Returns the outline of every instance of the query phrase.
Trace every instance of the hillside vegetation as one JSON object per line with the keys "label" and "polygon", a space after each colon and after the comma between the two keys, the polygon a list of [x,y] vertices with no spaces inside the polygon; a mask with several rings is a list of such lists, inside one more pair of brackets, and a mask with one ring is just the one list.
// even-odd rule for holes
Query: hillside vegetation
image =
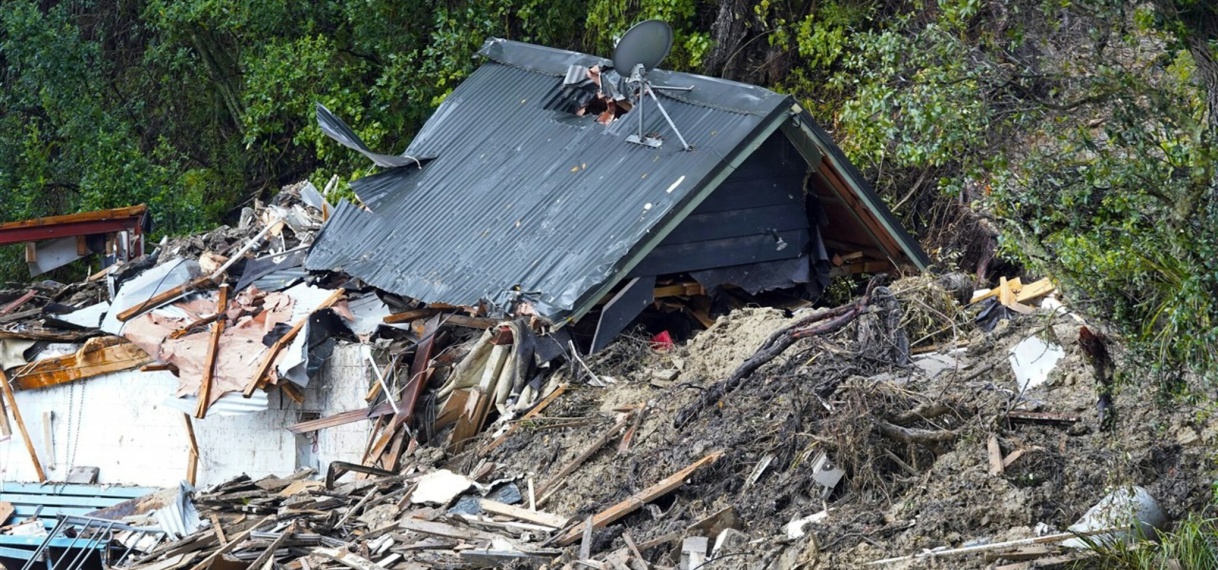
{"label": "hillside vegetation", "polygon": [[[667,20],[676,30],[676,45],[665,66],[764,85],[796,96],[823,122],[944,269],[960,267],[987,280],[1003,259],[1060,279],[1075,308],[1108,319],[1136,345],[1145,364],[1168,371],[1211,370],[1218,355],[1218,204],[1215,177],[1218,94],[1218,9],[1208,0],[696,0],[485,0],[473,1],[326,0],[312,3],[271,0],[8,0],[0,14],[0,191],[8,220],[144,202],[152,206],[158,233],[179,234],[233,220],[240,207],[304,176],[322,185],[334,172],[349,180],[369,173],[364,160],[326,141],[311,119],[313,102],[321,102],[351,122],[370,146],[399,153],[437,104],[478,64],[472,56],[487,36],[495,36],[608,55],[615,36],[645,17]],[[21,278],[23,267],[11,260],[2,269],[8,278]]]}

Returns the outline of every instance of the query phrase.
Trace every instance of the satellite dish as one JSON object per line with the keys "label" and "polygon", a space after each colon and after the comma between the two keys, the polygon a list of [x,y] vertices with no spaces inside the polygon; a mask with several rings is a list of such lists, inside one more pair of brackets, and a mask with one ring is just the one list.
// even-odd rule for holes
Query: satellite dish
{"label": "satellite dish", "polygon": [[634,25],[620,38],[614,50],[613,59],[614,67],[621,76],[628,76],[637,65],[643,65],[644,71],[651,71],[661,63],[668,54],[673,44],[673,32],[668,24],[660,20],[647,20]]}
{"label": "satellite dish", "polygon": [[637,101],[634,113],[638,115],[638,132],[625,138],[627,142],[655,148],[662,146],[662,141],[657,137],[647,135],[644,131],[643,105],[647,97],[651,97],[659,111],[676,135],[685,151],[692,150],[671,119],[654,93],[654,89],[672,89],[687,90],[692,88],[680,88],[652,86],[647,77],[648,73],[656,68],[668,54],[673,42],[673,33],[668,24],[659,20],[649,20],[633,25],[619,41],[614,51],[613,60],[615,69],[620,76],[626,79],[627,84],[637,90]]}

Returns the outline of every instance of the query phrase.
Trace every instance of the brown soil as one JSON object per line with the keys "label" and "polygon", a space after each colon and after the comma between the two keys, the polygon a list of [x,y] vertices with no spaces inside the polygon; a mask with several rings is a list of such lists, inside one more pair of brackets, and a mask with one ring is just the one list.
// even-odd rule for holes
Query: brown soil
{"label": "brown soil", "polygon": [[[1129,378],[1113,397],[1118,420],[1113,431],[1100,430],[1095,377],[1076,342],[1080,323],[1076,316],[1043,312],[1003,323],[989,334],[975,329],[930,279],[891,287],[901,301],[901,325],[931,342],[968,341],[967,349],[939,351],[958,360],[958,367],[930,378],[917,366],[875,356],[887,353],[860,345],[857,324],[829,337],[801,340],[681,430],[673,427],[673,416],[713,383],[729,376],[772,332],[794,320],[770,309],[738,310],[675,351],[657,352],[642,338],[625,337],[588,365],[618,382],[602,389],[577,381],[542,414],[547,418],[588,418],[589,424],[545,430],[543,421],[518,431],[486,458],[501,465],[498,473],[532,478],[538,487],[615,424],[614,409],[648,403],[648,412],[629,449],[619,454],[616,439],[562,481],[562,487],[542,509],[580,520],[626,498],[715,450],[725,451],[722,458],[687,479],[683,487],[594,534],[594,553],[622,547],[625,531],[639,544],[668,534],[697,535],[688,527],[725,507],[735,507],[739,529],[751,540],[709,567],[855,568],[870,560],[916,553],[929,548],[1029,537],[1039,522],[1063,530],[1117,484],[1145,485],[1172,518],[1202,507],[1211,496],[1212,466],[1207,449],[1218,439],[1218,420],[1206,420],[1208,407],[1162,396],[1152,378]],[[1010,346],[1039,333],[1067,352],[1046,383],[1020,396],[1007,357]],[[904,428],[956,433],[954,440],[938,444],[906,444],[883,434],[878,426],[920,406],[945,405],[948,413],[901,419]],[[812,478],[811,459],[824,449],[848,474],[826,502]],[[1072,425],[1008,423],[1005,412],[1016,409],[1078,415],[1082,420]],[[984,568],[987,564],[980,555],[887,566],[891,568]],[[1025,450],[1002,475],[991,475],[986,446],[990,434],[997,436],[1003,455]],[[675,567],[680,557],[680,538],[648,549],[643,555],[656,564]],[[828,508],[828,518],[807,526],[804,538],[787,539],[785,524]],[[448,459],[448,465],[468,470],[483,458],[470,453]],[[770,465],[750,487],[749,477],[763,460]],[[676,370],[675,380],[656,381]]]}

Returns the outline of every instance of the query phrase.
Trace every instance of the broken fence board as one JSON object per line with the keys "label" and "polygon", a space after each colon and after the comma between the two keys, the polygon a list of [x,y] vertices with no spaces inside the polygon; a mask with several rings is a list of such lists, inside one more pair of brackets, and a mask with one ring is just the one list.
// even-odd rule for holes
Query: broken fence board
{"label": "broken fence board", "polygon": [[[691,464],[685,468],[619,503],[593,516],[592,520],[595,528],[601,528],[624,517],[638,509],[643,505],[671,492],[683,485],[685,480],[700,468],[713,462],[722,456],[723,451],[716,451]],[[579,539],[583,530],[577,527],[566,534],[557,541],[558,545],[566,546]]]}

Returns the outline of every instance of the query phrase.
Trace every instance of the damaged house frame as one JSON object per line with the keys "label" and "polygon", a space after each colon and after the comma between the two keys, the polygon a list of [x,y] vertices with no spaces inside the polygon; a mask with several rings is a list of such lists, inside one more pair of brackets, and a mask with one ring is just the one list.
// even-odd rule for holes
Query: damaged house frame
{"label": "damaged house frame", "polygon": [[[888,272],[902,266],[925,269],[928,258],[822,128],[792,97],[755,86],[720,79],[656,69],[647,74],[670,117],[693,148],[668,143],[655,148],[625,142],[639,127],[634,114],[646,100],[630,101],[629,88],[608,59],[501,39],[489,39],[478,53],[486,61],[448,96],[400,156],[373,153],[342,121],[318,104],[317,115],[324,132],[388,169],[350,183],[360,204],[341,203],[318,236],[306,260],[307,269],[343,271],[385,291],[424,302],[483,308],[490,316],[537,315],[555,330],[599,309],[600,317],[591,350],[602,348],[654,300],[658,276],[689,275],[708,291],[728,283],[752,293],[779,288],[802,287],[804,297],[818,297],[832,274]],[[642,130],[661,139],[674,135],[664,117],[651,111],[644,116]]]}

